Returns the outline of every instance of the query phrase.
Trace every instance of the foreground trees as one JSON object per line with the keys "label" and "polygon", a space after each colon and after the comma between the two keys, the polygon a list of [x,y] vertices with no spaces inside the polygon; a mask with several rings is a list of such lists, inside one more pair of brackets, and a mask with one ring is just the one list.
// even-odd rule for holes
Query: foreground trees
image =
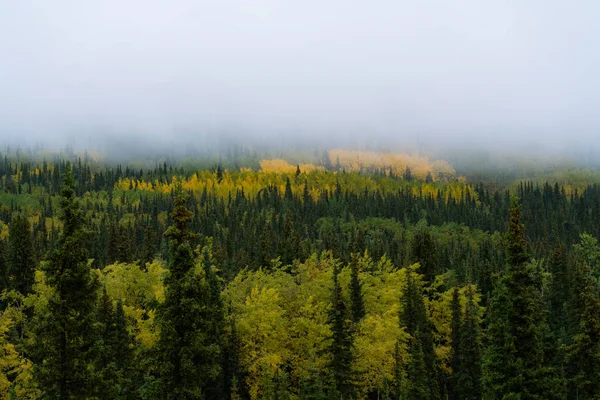
{"label": "foreground trees", "polygon": [[51,291],[45,313],[36,316],[34,323],[34,343],[31,347],[34,361],[34,373],[43,398],[64,400],[88,398],[94,395],[96,384],[94,374],[94,362],[97,356],[95,346],[95,310],[97,297],[98,283],[91,273],[86,246],[88,235],[86,224],[75,195],[75,186],[71,167],[69,164],[65,172],[60,201],[63,229],[53,252],[49,255],[48,260],[42,267],[46,275],[46,282]]}
{"label": "foreground trees", "polygon": [[544,359],[544,350],[542,332],[546,314],[542,300],[542,276],[539,264],[530,260],[530,255],[521,218],[521,207],[515,200],[511,209],[509,228],[507,237],[508,263],[494,290],[488,315],[488,328],[487,333],[488,343],[484,357],[483,370],[483,399],[511,399],[515,398],[547,399],[563,397],[561,384],[555,374],[548,359]]}
{"label": "foreground trees", "polygon": [[220,298],[220,289],[211,269],[210,258],[205,254],[201,268],[197,268],[190,241],[194,236],[189,230],[188,225],[193,215],[185,206],[186,200],[180,188],[174,200],[173,224],[165,234],[170,240],[170,250],[169,273],[165,281],[165,301],[158,309],[157,317],[160,335],[157,347],[157,363],[159,368],[158,397],[164,399],[218,399],[223,397],[221,336],[223,319]]}
{"label": "foreground trees", "polygon": [[[593,189],[567,199],[560,189],[537,191],[532,185],[517,189],[524,211],[515,203],[509,216],[507,193],[488,194],[482,185],[474,191],[466,183],[421,182],[412,175],[410,181],[388,173],[306,172],[283,174],[225,170],[205,171],[182,178],[163,165],[151,176],[121,168],[95,173],[85,167],[58,163],[35,170],[23,184],[14,166],[4,168],[26,196],[11,192],[0,178],[0,400],[15,399],[306,399],[593,399],[598,396],[600,246],[593,235],[579,233],[600,211]],[[55,192],[60,180],[65,180],[61,194]]]}

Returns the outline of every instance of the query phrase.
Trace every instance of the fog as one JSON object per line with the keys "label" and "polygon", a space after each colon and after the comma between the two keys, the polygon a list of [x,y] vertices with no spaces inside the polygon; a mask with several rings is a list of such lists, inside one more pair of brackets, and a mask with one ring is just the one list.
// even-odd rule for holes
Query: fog
{"label": "fog", "polygon": [[120,143],[124,146],[198,144],[207,139],[273,142],[298,141],[364,146],[401,144],[500,148],[586,149],[600,137],[600,24],[600,3],[593,1],[441,1],[426,0],[418,1],[136,0],[0,0],[0,143],[42,143],[53,146],[68,141],[85,147],[104,142]]}

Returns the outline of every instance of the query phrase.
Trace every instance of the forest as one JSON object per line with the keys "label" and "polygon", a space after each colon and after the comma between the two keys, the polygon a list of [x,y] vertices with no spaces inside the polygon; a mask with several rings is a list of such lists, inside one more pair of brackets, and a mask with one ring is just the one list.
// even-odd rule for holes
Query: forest
{"label": "forest", "polygon": [[578,179],[561,180],[554,174],[528,179],[501,180],[490,173],[456,171],[449,162],[416,156],[337,149],[277,157],[237,148],[219,158],[110,161],[91,153],[4,150],[0,155],[0,399],[148,399],[349,400],[600,399],[600,178],[588,171],[568,172]]}

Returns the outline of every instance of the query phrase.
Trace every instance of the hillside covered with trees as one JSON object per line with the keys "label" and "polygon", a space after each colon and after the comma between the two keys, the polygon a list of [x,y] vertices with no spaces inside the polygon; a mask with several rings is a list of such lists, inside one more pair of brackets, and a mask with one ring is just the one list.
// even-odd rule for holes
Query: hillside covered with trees
{"label": "hillside covered with trees", "polygon": [[555,182],[523,181],[504,185],[479,173],[477,182],[461,177],[447,161],[395,154],[337,150],[319,152],[313,157],[264,158],[242,151],[214,162],[179,160],[117,164],[88,155],[5,152],[0,158],[0,399],[399,399],[598,399],[600,393],[600,186],[586,175],[575,186]]}

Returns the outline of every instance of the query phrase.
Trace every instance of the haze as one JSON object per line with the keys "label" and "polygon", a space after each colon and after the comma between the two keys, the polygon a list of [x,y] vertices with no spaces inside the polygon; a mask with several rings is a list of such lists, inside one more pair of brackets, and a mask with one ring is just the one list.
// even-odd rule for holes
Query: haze
{"label": "haze", "polygon": [[300,137],[304,140],[346,140],[352,143],[394,143],[410,140],[489,146],[586,146],[599,137],[600,3],[593,1],[566,2],[562,1],[358,1],[126,0],[5,0],[0,3],[0,143],[42,142],[51,144],[67,139],[86,145],[103,139],[144,138],[145,143],[165,143],[209,137],[234,137],[252,141]]}

